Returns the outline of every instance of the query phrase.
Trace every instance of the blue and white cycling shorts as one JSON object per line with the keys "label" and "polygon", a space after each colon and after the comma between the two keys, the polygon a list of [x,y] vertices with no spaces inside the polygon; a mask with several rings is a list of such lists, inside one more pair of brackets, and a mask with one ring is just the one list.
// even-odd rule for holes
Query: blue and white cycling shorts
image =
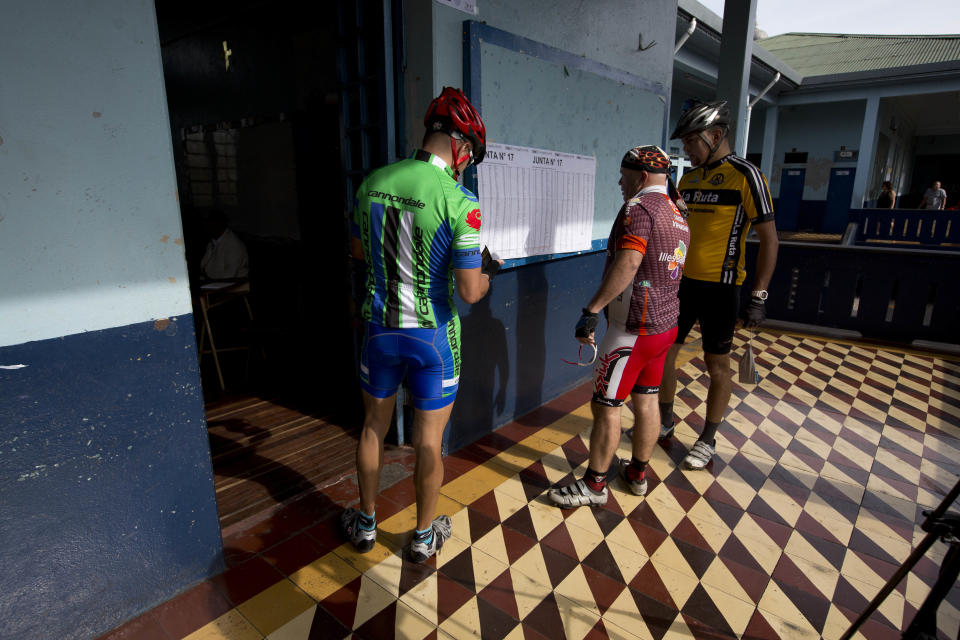
{"label": "blue and white cycling shorts", "polygon": [[414,408],[422,410],[433,410],[445,407],[455,400],[458,388],[461,363],[459,318],[455,317],[446,324],[434,329],[420,328],[390,328],[367,322],[366,331],[361,354],[361,384],[363,389],[374,397],[383,398],[389,397],[395,393],[406,375],[414,401]]}

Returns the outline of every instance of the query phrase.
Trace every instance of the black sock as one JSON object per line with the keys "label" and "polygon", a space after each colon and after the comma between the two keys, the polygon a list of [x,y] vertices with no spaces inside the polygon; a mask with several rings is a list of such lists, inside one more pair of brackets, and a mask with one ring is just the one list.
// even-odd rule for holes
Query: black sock
{"label": "black sock", "polygon": [[673,401],[668,402],[660,402],[659,405],[661,425],[668,428],[673,426]]}
{"label": "black sock", "polygon": [[714,422],[706,421],[705,426],[698,439],[712,446],[715,446],[715,436],[720,423],[721,422]]}
{"label": "black sock", "polygon": [[598,472],[592,469],[588,468],[585,473],[584,477],[584,481],[588,488],[597,493],[601,493],[603,490],[607,482],[607,474],[604,472]]}

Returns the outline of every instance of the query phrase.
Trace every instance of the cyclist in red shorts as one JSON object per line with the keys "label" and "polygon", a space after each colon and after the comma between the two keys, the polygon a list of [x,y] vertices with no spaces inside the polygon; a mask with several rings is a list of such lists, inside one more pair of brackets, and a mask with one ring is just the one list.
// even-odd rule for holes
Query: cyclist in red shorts
{"label": "cyclist in red shorts", "polygon": [[608,240],[607,257],[602,282],[576,325],[575,335],[582,344],[594,344],[594,333],[600,309],[606,309],[608,329],[599,347],[595,371],[595,387],[591,405],[594,419],[590,442],[589,466],[583,478],[565,486],[552,488],[547,494],[553,503],[564,508],[605,504],[607,500],[607,473],[621,437],[620,415],[623,402],[632,394],[636,420],[632,441],[632,460],[618,460],[620,471],[634,495],[644,495],[648,489],[644,471],[660,433],[658,395],[665,355],[676,338],[679,303],[677,295],[689,241],[689,229],[677,203],[684,205],[668,176],[670,165],[668,157],[660,148],[651,145],[635,147],[626,153],[622,160],[620,184],[625,202],[616,218]]}

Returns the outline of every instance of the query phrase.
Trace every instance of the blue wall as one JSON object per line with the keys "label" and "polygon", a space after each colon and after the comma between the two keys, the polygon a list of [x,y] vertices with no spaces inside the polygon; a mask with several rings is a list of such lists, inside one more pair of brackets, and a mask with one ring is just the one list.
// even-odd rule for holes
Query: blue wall
{"label": "blue wall", "polygon": [[[476,20],[485,24],[641,77],[669,88],[672,82],[673,60],[672,34],[676,31],[677,0],[650,0],[640,3],[629,0],[606,0],[599,8],[596,3],[571,0],[478,1],[476,16],[430,0],[406,0],[406,55],[409,65],[405,80],[406,112],[406,138],[411,146],[418,145],[422,135],[422,117],[430,100],[446,85],[462,87],[462,25],[464,20]],[[488,124],[487,133],[491,140],[507,144],[520,144],[508,138]],[[550,104],[537,102],[538,96],[530,95],[529,100],[532,109],[544,111],[549,116]],[[638,51],[639,34],[643,34],[644,46],[656,39],[658,44],[642,52]],[[630,123],[626,114],[621,122],[645,128],[646,123]],[[612,125],[594,120],[596,126]],[[533,135],[550,134],[537,130]]]}
{"label": "blue wall", "polygon": [[212,476],[191,316],[185,316],[0,348],[0,365],[28,365],[17,369],[0,369],[0,560],[0,638],[87,638],[109,629],[222,568],[221,544],[215,503],[211,496]]}
{"label": "blue wall", "polygon": [[574,325],[600,283],[605,254],[601,252],[522,266],[500,273],[494,281],[490,295],[473,306],[460,303],[463,343],[463,370],[449,436],[449,449],[454,450],[483,436],[492,429],[534,409],[573,387],[590,379],[592,369],[562,363],[561,357],[575,362],[578,344],[573,336]]}
{"label": "blue wall", "polygon": [[[803,196],[805,200],[826,200],[831,168],[838,166],[856,167],[856,162],[838,163],[834,162],[834,153],[842,146],[849,150],[858,150],[863,122],[865,100],[780,107],[772,175],[768,176],[772,195],[778,198],[781,170],[785,167],[806,167],[806,174]],[[793,150],[809,153],[806,164],[784,164],[784,154]]]}

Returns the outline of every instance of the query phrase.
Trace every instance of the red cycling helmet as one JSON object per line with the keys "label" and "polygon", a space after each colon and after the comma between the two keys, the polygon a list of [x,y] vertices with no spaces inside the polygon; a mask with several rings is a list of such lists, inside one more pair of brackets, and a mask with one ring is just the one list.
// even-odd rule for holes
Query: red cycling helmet
{"label": "red cycling helmet", "polygon": [[431,102],[424,118],[424,124],[428,131],[442,131],[449,134],[458,133],[465,137],[473,144],[473,164],[479,164],[485,156],[485,127],[479,114],[461,90],[450,87],[444,87],[440,95]]}

